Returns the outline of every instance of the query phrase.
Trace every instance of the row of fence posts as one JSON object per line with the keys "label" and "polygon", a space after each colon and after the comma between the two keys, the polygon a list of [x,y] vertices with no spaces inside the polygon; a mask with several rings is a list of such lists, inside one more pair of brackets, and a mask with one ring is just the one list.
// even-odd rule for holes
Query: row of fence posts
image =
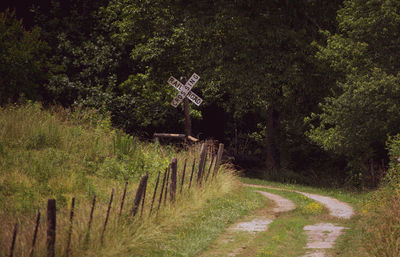
{"label": "row of fence posts", "polygon": [[[176,199],[176,195],[178,179],[177,170],[177,159],[174,157],[168,167],[166,168],[161,182],[161,172],[159,170],[157,177],[154,191],[151,199],[151,203],[149,212],[149,216],[152,215],[157,194],[160,183],[161,183],[161,189],[159,195],[157,209],[157,215],[162,205],[166,205],[169,192],[170,203],[173,204]],[[203,183],[207,183],[208,179],[212,180],[217,176],[221,161],[224,148],[224,144],[219,144],[218,152],[215,156],[213,149],[209,151],[211,160],[207,171],[205,170],[207,159],[207,143],[201,144],[199,163],[197,173],[196,183],[199,188]],[[46,239],[47,257],[55,257],[56,230],[56,199],[48,199],[47,206],[47,235]],[[147,185],[149,174],[147,173],[142,176],[137,189],[130,214],[131,217],[135,217],[138,213],[141,206],[140,217],[143,216]],[[75,210],[75,197],[72,197],[69,219],[69,224],[67,232],[67,240],[65,254],[66,257],[71,256],[71,243],[73,227],[73,222]],[[103,245],[106,230],[114,197],[114,189],[112,189],[107,211],[100,238],[101,245]],[[29,257],[33,257],[40,223],[41,213],[39,210],[36,219],[32,242],[29,253]],[[92,201],[85,242],[89,244],[90,238],[90,232],[93,220],[93,216],[96,203],[96,194]],[[18,233],[18,222],[14,227],[11,244],[9,257],[13,257]],[[127,192],[128,183],[126,181],[121,201],[118,219],[122,218],[121,217]],[[184,163],[181,179],[180,188],[180,193],[182,193],[185,179],[187,163],[187,158]],[[195,169],[196,159],[194,159],[192,165],[188,187],[189,190],[192,186],[192,182],[195,174]],[[211,168],[214,163],[214,169]]]}

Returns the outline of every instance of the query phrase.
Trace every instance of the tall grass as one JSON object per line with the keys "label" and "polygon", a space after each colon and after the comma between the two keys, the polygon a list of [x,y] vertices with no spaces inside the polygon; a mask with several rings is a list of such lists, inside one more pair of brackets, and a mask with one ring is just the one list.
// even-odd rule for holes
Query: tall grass
{"label": "tall grass", "polygon": [[389,168],[386,172],[386,175],[377,191],[368,193],[360,204],[359,214],[353,219],[355,224],[352,226],[352,230],[340,243],[340,250],[338,256],[380,256],[385,257],[400,256],[400,162],[397,160],[400,156],[400,134],[388,140],[388,147],[390,159]]}
{"label": "tall grass", "polygon": [[[19,223],[19,230],[15,252],[15,256],[28,256],[34,228],[35,217],[38,210],[43,212],[34,256],[44,256],[46,247],[46,203],[48,198],[55,198],[57,202],[57,225],[56,256],[65,254],[69,220],[69,207],[73,196],[77,198],[72,234],[72,256],[191,256],[203,250],[224,227],[249,211],[261,205],[262,201],[255,197],[250,197],[251,191],[239,189],[238,181],[230,172],[225,170],[215,179],[198,187],[193,179],[192,188],[188,187],[192,163],[199,153],[199,146],[192,147],[187,151],[177,152],[174,147],[162,146],[156,143],[144,143],[134,137],[112,128],[109,117],[90,110],[75,110],[74,112],[60,108],[45,111],[39,104],[29,103],[22,106],[8,106],[0,109],[0,224],[0,255],[8,255],[14,223]],[[167,167],[172,157],[178,157],[178,181],[181,181],[183,162],[187,159],[185,186],[173,205],[167,201],[156,215],[157,200],[151,217],[149,213],[157,173]],[[149,172],[149,181],[144,211],[132,218],[130,212],[139,177],[145,172]],[[116,190],[103,246],[100,240],[111,190]],[[97,199],[91,231],[87,233],[91,202],[95,194]],[[119,220],[120,205],[125,181],[129,182],[128,191],[122,216]],[[181,192],[179,183],[177,192]]]}
{"label": "tall grass", "polygon": [[372,194],[369,199],[364,205],[362,211],[361,224],[363,224],[362,229],[364,236],[363,240],[365,244],[364,246],[371,255],[372,256],[400,256],[400,164],[398,159],[400,156],[400,134],[388,140],[388,148],[391,161],[390,165],[383,183],[378,191]]}
{"label": "tall grass", "polygon": [[136,181],[145,172],[156,173],[161,167],[165,167],[171,157],[176,152],[172,149],[162,150],[156,145],[151,145],[140,142],[133,137],[118,130],[112,129],[109,117],[100,114],[93,111],[78,110],[74,112],[58,108],[58,110],[43,110],[39,104],[30,103],[22,106],[9,106],[0,108],[0,203],[7,212],[27,212],[35,210],[44,199],[54,197],[61,206],[65,206],[67,200],[73,195],[88,195],[98,194],[94,185],[97,177],[118,180],[124,180]]}

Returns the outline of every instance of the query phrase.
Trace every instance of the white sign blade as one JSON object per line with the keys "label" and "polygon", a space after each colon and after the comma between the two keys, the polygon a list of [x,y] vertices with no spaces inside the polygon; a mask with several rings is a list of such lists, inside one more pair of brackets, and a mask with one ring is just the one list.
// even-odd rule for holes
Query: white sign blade
{"label": "white sign blade", "polygon": [[190,91],[187,96],[188,99],[192,101],[192,102],[198,106],[202,103],[203,99],[196,95],[194,92]]}
{"label": "white sign blade", "polygon": [[[190,100],[199,107],[202,102],[203,102],[203,99],[196,95],[194,92],[190,91],[187,95],[186,97]],[[175,108],[182,102],[184,98],[179,94],[172,100],[171,105],[175,107]]]}
{"label": "white sign blade", "polygon": [[200,76],[195,73],[193,73],[189,80],[188,80],[184,86],[182,83],[172,76],[168,79],[168,83],[174,87],[179,91],[178,95],[172,100],[171,105],[175,107],[176,108],[183,100],[186,97],[198,106],[202,103],[203,100],[198,96],[194,93],[191,90],[196,83],[197,83],[200,78]]}
{"label": "white sign blade", "polygon": [[179,91],[181,91],[184,87],[184,85],[179,81],[172,76],[168,79],[168,83],[174,87]]}

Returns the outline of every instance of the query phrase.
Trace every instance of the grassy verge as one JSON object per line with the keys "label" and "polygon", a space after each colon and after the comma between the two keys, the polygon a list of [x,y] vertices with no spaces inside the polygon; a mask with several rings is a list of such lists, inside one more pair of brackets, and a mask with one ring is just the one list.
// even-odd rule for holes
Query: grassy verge
{"label": "grassy verge", "polygon": [[[65,255],[69,228],[69,208],[72,196],[76,198],[71,244],[71,255],[76,256],[192,256],[201,251],[229,224],[233,222],[239,217],[262,205],[262,201],[249,190],[240,188],[237,178],[224,166],[218,176],[199,187],[194,182],[189,190],[188,185],[192,162],[200,154],[196,146],[186,151],[179,151],[173,147],[164,146],[154,143],[146,143],[111,127],[109,117],[92,111],[82,110],[71,111],[58,108],[44,111],[40,105],[31,103],[21,106],[9,106],[0,108],[0,227],[0,254],[8,257],[14,224],[19,224],[14,256],[29,256],[37,211],[41,210],[42,214],[34,256],[44,256],[46,249],[46,204],[48,198],[55,198],[57,202],[57,223],[56,256]],[[175,202],[163,201],[157,213],[160,190],[157,194],[152,216],[149,212],[157,175],[167,167],[172,157],[178,157],[178,181],[181,181],[183,162],[187,160],[186,176],[182,193],[178,194]],[[149,172],[149,180],[144,208],[133,218],[130,213],[139,178],[144,172]],[[109,219],[102,244],[101,239],[111,189],[115,192]],[[119,213],[125,181],[129,182],[125,206],[119,219]],[[96,200],[93,222],[89,232],[88,225],[92,200],[96,194]],[[206,164],[206,171],[210,164]]]}
{"label": "grassy verge", "polygon": [[368,198],[364,201],[359,214],[355,218],[350,231],[338,241],[336,251],[332,252],[332,256],[348,257],[371,256],[400,256],[400,191],[384,187],[375,192],[368,194]]}

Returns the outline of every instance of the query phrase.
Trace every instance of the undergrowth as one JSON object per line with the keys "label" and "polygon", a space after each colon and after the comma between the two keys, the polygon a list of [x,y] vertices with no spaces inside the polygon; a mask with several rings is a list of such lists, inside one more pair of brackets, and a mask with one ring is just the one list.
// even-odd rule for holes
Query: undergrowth
{"label": "undergrowth", "polygon": [[92,110],[82,110],[78,109],[73,112],[62,108],[54,108],[50,110],[43,110],[38,103],[29,103],[22,106],[9,106],[0,108],[0,205],[8,212],[31,212],[39,208],[41,202],[53,196],[61,206],[65,206],[69,198],[74,195],[84,195],[89,196],[98,193],[92,177],[108,178],[119,181],[136,181],[145,171],[154,174],[165,167],[176,152],[173,148],[160,147],[156,144],[149,144],[141,142],[134,137],[112,128],[109,116],[98,113]]}
{"label": "undergrowth", "polygon": [[361,215],[359,223],[356,229],[361,232],[362,236],[361,240],[363,243],[362,245],[371,256],[400,256],[400,162],[400,134],[388,140],[388,148],[391,161],[390,166],[383,183],[378,191],[371,193],[369,198],[364,204],[361,210]]}
{"label": "undergrowth", "polygon": [[[76,197],[71,244],[71,256],[192,256],[204,250],[226,226],[249,211],[259,207],[262,203],[249,189],[241,189],[238,180],[224,165],[216,178],[210,179],[200,187],[194,181],[189,189],[190,173],[194,159],[198,160],[199,146],[194,146],[185,151],[180,151],[170,146],[162,146],[157,143],[147,143],[112,127],[109,116],[90,110],[77,109],[73,111],[60,108],[44,109],[37,103],[30,103],[20,106],[7,106],[0,109],[0,227],[0,255],[8,256],[15,222],[19,225],[14,256],[29,256],[36,216],[40,209],[41,213],[35,256],[44,256],[46,252],[46,204],[48,198],[55,198],[57,203],[57,225],[56,256],[65,255],[69,226],[69,211],[72,197]],[[178,183],[176,202],[165,201],[158,202],[160,194],[158,190],[151,215],[150,210],[158,172],[163,172],[170,162],[172,157],[178,157],[178,182],[181,181],[184,162],[187,161],[186,174],[183,187]],[[146,172],[150,174],[144,206],[134,218],[131,214],[132,204],[138,184],[138,180]],[[101,238],[111,191],[114,188],[114,197],[103,244]],[[96,201],[91,231],[88,227],[91,205],[95,195]],[[128,182],[125,206],[120,216],[122,198],[125,182]],[[206,165],[206,171],[210,166],[210,160]]]}

